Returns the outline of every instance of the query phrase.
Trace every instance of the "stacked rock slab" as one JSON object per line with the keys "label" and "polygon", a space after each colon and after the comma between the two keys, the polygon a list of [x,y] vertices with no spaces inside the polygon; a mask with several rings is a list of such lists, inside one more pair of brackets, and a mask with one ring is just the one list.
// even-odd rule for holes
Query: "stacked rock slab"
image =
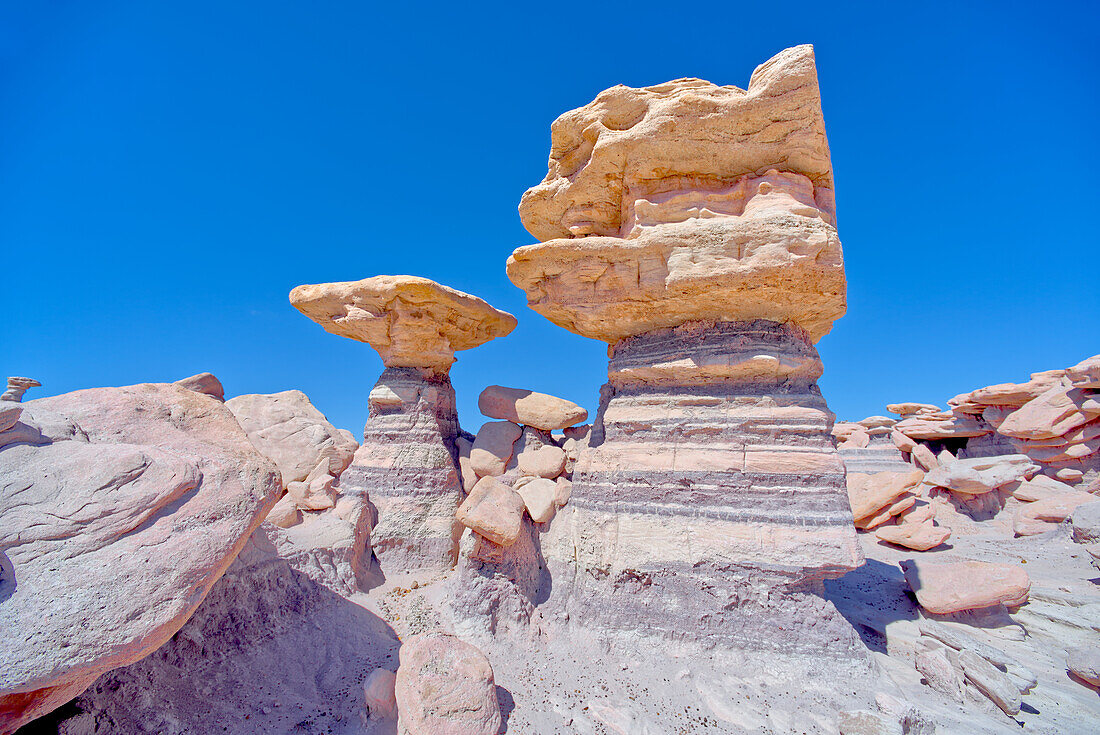
{"label": "stacked rock slab", "polygon": [[598,628],[639,630],[772,650],[847,650],[853,639],[850,627],[821,595],[823,582],[863,563],[845,490],[844,468],[830,434],[833,418],[815,382],[823,370],[814,344],[846,310],[842,251],[836,234],[832,174],[811,46],[783,51],[755,71],[747,91],[689,78],[639,90],[618,86],[554,122],[549,175],[523,198],[519,212],[529,231],[546,242],[519,248],[508,261],[508,277],[527,293],[530,307],[572,332],[609,342],[609,374],[588,449],[577,458],[571,498],[541,542],[554,582],[550,603],[564,607],[570,618]]}
{"label": "stacked rock slab", "polygon": [[374,551],[385,572],[451,568],[455,562],[461,528],[454,516],[462,494],[455,441],[459,434],[454,392],[448,374],[457,350],[469,349],[509,333],[516,324],[515,318],[475,297],[414,276],[378,276],[360,281],[298,286],[289,295],[294,307],[332,333],[369,343],[382,357],[385,369],[371,393],[364,441],[340,479],[342,493],[369,495],[378,515],[370,537]]}

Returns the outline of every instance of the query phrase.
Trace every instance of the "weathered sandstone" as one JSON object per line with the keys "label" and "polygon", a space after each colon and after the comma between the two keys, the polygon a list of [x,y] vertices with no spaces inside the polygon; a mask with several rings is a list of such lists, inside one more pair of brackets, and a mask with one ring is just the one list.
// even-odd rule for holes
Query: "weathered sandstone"
{"label": "weathered sandstone", "polygon": [[792,321],[817,341],[846,310],[843,260],[835,226],[833,179],[812,47],[801,46],[785,50],[755,70],[747,91],[689,78],[640,89],[618,86],[602,93],[590,104],[561,116],[553,125],[550,167],[544,182],[525,193],[519,210],[527,230],[544,242],[518,249],[508,261],[508,277],[527,293],[529,306],[559,325],[583,335],[609,342],[690,321]]}
{"label": "weathered sandstone", "polygon": [[515,445],[524,431],[519,425],[506,421],[486,422],[480,429],[473,443],[470,454],[470,465],[476,475],[481,477],[502,475],[512,458]]}
{"label": "weathered sandstone", "polygon": [[456,351],[469,349],[510,333],[517,323],[514,317],[491,306],[479,298],[441,285],[420,276],[377,276],[358,281],[297,286],[289,295],[292,305],[331,333],[368,343],[378,351],[386,367],[421,367],[446,373],[454,361]]}
{"label": "weathered sandstone", "polygon": [[339,475],[348,466],[358,446],[354,440],[339,431],[313,405],[305,394],[297,390],[290,390],[277,393],[240,395],[228,400],[226,404],[258,450],[275,462],[281,473],[284,484],[304,481],[323,462],[322,471],[334,477]]}
{"label": "weathered sandstone", "polygon": [[[446,373],[441,375],[429,369],[389,367],[383,372],[371,394],[363,443],[340,478],[340,492],[367,496],[377,510],[377,521],[371,533],[372,548],[385,572],[426,568],[444,570],[454,566],[461,527],[454,517],[462,494],[456,444],[459,433],[454,390]],[[374,401],[377,395],[397,396],[399,400]]]}
{"label": "weathered sandstone", "polygon": [[482,477],[458,508],[456,515],[459,522],[489,540],[501,546],[509,546],[515,542],[522,528],[522,518],[525,507],[524,499],[511,488],[493,477]]}
{"label": "weathered sandstone", "polygon": [[941,562],[914,559],[901,562],[905,578],[921,606],[930,613],[943,614],[988,607],[999,604],[1014,606],[1026,603],[1031,584],[1028,575],[1020,566],[973,561]]}
{"label": "weathered sandstone", "polygon": [[925,476],[924,482],[929,485],[942,487],[962,494],[975,495],[986,493],[1015,481],[1021,480],[1032,475],[1039,470],[1039,466],[1031,462],[1030,458],[1025,455],[1006,455],[1008,456],[983,457],[942,462]]}
{"label": "weathered sandstone", "polygon": [[184,624],[274,504],[280,489],[276,468],[255,450],[227,408],[212,398],[169,384],[145,384],[127,387],[94,389],[30,401],[11,432],[38,437],[33,443],[8,444],[0,452],[0,556],[4,566],[0,597],[0,731],[8,732],[76,696],[104,672],[135,662],[164,643]]}
{"label": "weathered sandstone", "polygon": [[220,401],[224,401],[224,389],[219,379],[211,373],[207,372],[202,372],[174,382],[175,384],[194,391],[208,395]]}

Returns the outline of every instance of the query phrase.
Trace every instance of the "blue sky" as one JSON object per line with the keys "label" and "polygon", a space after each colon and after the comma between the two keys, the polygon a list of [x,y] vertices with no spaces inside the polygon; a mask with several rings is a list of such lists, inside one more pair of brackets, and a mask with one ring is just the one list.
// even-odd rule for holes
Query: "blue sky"
{"label": "blue sky", "polygon": [[383,366],[371,347],[327,334],[288,305],[287,292],[298,284],[407,273],[421,275],[479,296],[520,318],[515,333],[461,356],[452,371],[463,425],[477,430],[477,393],[489,383],[526,387],[570,398],[593,410],[606,372],[606,346],[559,329],[532,311],[504,273],[506,256],[531,240],[516,215],[519,196],[545,175],[551,120],[618,82],[638,87],[689,75],[744,87],[754,67],[785,47],[810,42],[816,47],[849,282],[849,312],[818,345],[827,369],[820,386],[838,417],[861,418],[898,399],[942,403],[957,392],[1071,364],[1100,351],[1100,289],[1097,285],[1100,64],[1096,3],[814,3],[416,4],[225,2],[0,2],[0,236],[5,274],[0,294],[0,375],[33,375],[45,384],[34,397],[94,386],[173,380],[207,369],[220,377],[230,395],[301,388],[335,424],[361,432],[367,396]]}

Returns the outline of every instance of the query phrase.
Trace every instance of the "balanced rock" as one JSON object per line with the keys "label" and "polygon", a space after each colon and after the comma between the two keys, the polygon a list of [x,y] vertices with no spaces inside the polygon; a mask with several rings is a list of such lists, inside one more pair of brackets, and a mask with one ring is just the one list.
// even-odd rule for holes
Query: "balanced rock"
{"label": "balanced rock", "polygon": [[174,382],[175,384],[196,392],[202,393],[224,402],[224,389],[219,379],[211,373],[207,372],[202,372]]}
{"label": "balanced rock", "polygon": [[323,472],[336,477],[349,465],[358,445],[354,439],[332,425],[321,412],[316,409],[305,394],[297,389],[270,394],[252,394],[236,396],[225,403],[258,450],[275,462],[281,473],[284,484],[303,481],[323,462]]}
{"label": "balanced rock", "polygon": [[[830,433],[834,419],[816,384],[823,368],[814,344],[845,311],[846,289],[841,245],[836,232],[832,177],[812,47],[800,46],[782,52],[755,70],[748,91],[690,79],[639,89],[616,87],[554,122],[547,179],[524,195],[519,209],[526,228],[543,243],[518,248],[508,260],[508,276],[526,294],[530,307],[567,330],[609,343],[609,370],[589,446],[576,457],[569,506],[540,537],[547,567],[554,579],[546,609],[595,629],[645,628],[648,634],[698,638],[753,648],[835,648],[849,652],[855,639],[851,627],[823,596],[824,580],[861,565],[862,557],[846,495],[845,470]],[[747,599],[741,589],[763,590]]]}
{"label": "balanced rock", "polygon": [[7,380],[7,387],[3,394],[0,394],[0,401],[21,402],[24,394],[29,388],[42,386],[40,382],[31,378],[23,377],[9,377]]}
{"label": "balanced rock", "polygon": [[378,351],[386,367],[422,367],[445,373],[455,361],[455,351],[469,349],[510,333],[517,323],[513,316],[492,307],[480,298],[446,287],[422,277],[401,275],[397,276],[377,276],[359,281],[297,286],[289,295],[292,305],[331,333],[368,343]]}
{"label": "balanced rock", "polygon": [[501,725],[501,717],[493,671],[487,658],[479,649],[450,635],[439,632],[413,636],[403,642],[400,651],[400,663],[396,676],[395,693],[398,710],[398,735],[496,735]]}
{"label": "balanced rock", "polygon": [[[609,342],[690,321],[767,319],[799,325],[816,342],[846,310],[846,287],[840,242],[836,234],[832,168],[822,115],[813,48],[806,44],[782,52],[755,70],[747,91],[691,78],[640,89],[618,86],[601,93],[592,103],[562,115],[553,125],[549,172],[543,182],[525,193],[519,211],[525,227],[543,243],[517,249],[508,260],[508,277],[526,292],[530,307],[555,323],[582,335]],[[782,120],[782,134],[777,132],[775,120]]]}
{"label": "balanced rock", "polygon": [[912,559],[901,562],[906,581],[923,609],[935,614],[944,614],[973,609],[978,609],[1000,604],[1015,606],[1026,603],[1030,589],[1030,579],[1021,566],[973,561],[939,562]]}
{"label": "balanced rock", "polygon": [[[231,413],[220,403],[177,385],[146,384],[86,390],[28,402],[12,431],[39,440],[6,445],[0,452],[0,560],[4,567],[0,584],[0,731],[9,732],[73,698],[106,671],[132,663],[157,649],[181,628],[275,503],[281,488],[275,466],[257,452]],[[19,428],[34,425],[34,433]]]}
{"label": "balanced rock", "polygon": [[479,397],[478,406],[482,414],[490,418],[499,419],[544,430],[558,430],[573,426],[587,419],[587,410],[570,401],[545,394],[523,389],[509,388],[493,385],[483,390]]}

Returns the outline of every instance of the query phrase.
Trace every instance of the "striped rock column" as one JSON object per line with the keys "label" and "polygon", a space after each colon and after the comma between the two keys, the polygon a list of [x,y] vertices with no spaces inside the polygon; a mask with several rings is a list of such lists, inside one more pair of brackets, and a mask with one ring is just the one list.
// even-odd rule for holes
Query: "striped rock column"
{"label": "striped rock column", "polygon": [[745,648],[775,648],[788,651],[848,648],[856,641],[852,629],[823,597],[823,582],[863,563],[846,494],[844,468],[830,434],[833,418],[815,382],[822,366],[808,335],[797,326],[756,319],[750,322],[694,322],[625,339],[611,347],[609,371],[589,450],[578,459],[571,498],[543,540],[543,551],[555,582],[551,602],[585,627],[644,630],[673,637],[701,638]]}

